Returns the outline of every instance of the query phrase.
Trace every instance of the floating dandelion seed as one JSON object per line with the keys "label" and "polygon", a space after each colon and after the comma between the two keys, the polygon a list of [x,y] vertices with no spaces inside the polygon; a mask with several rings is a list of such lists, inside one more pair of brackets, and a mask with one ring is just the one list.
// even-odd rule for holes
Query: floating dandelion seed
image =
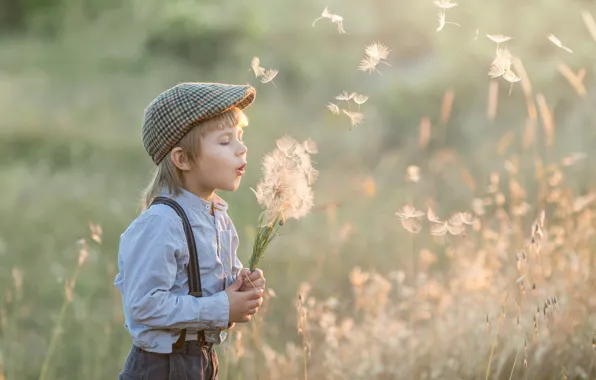
{"label": "floating dandelion seed", "polygon": [[379,71],[376,68],[378,61],[371,59],[367,57],[368,58],[363,59],[360,64],[358,68],[361,71],[369,71],[370,74],[374,71]]}
{"label": "floating dandelion seed", "polygon": [[511,94],[514,82],[515,83],[521,81],[521,78],[519,77],[514,73],[510,70],[509,70],[504,74],[502,75],[503,79],[504,79],[509,82],[510,82],[511,85],[509,90],[509,94]]}
{"label": "floating dandelion seed", "polygon": [[251,62],[251,67],[254,73],[257,78],[261,77],[261,83],[267,83],[272,82],[275,87],[273,80],[277,75],[279,71],[275,69],[266,69],[260,66],[260,61],[259,57],[254,56]]}
{"label": "floating dandelion seed", "polygon": [[383,63],[389,65],[385,60],[388,56],[390,52],[387,46],[379,43],[373,43],[365,47],[365,52],[366,56],[360,63],[358,70],[363,71],[368,71],[370,75],[374,71],[380,72],[376,67],[379,63]]}
{"label": "floating dandelion seed", "polygon": [[442,9],[449,9],[454,7],[458,5],[458,4],[450,0],[435,0],[433,3],[438,7]]}
{"label": "floating dandelion seed", "polygon": [[500,34],[490,35],[492,34],[487,34],[486,36],[498,45],[498,44],[506,42],[512,39],[512,37]]}
{"label": "floating dandelion seed", "polygon": [[471,225],[474,223],[474,219],[472,215],[472,214],[465,212],[460,212],[451,216],[449,220],[449,224],[458,226],[463,225]]}
{"label": "floating dandelion seed", "polygon": [[409,218],[411,219],[402,219],[400,222],[403,228],[407,231],[411,233],[419,233],[421,230],[421,224],[419,220]]}
{"label": "floating dandelion seed", "polygon": [[438,17],[439,25],[437,29],[437,32],[441,31],[447,24],[451,24],[453,25],[460,26],[459,24],[454,22],[450,22],[446,21],[446,14],[443,12],[442,12],[438,14],[439,18]]}
{"label": "floating dandelion seed", "polygon": [[447,222],[443,222],[441,223],[433,223],[431,226],[431,235],[438,236],[445,236],[448,231],[448,224]]}
{"label": "floating dandelion seed", "polygon": [[390,50],[385,45],[378,43],[372,43],[365,48],[365,52],[367,56],[380,60],[383,60],[387,58],[390,52]]}
{"label": "floating dandelion seed", "polygon": [[516,75],[513,71],[509,70],[503,74],[502,77],[507,81],[511,83],[515,83],[521,81],[521,78]]}
{"label": "floating dandelion seed", "polygon": [[358,105],[362,105],[363,104],[367,101],[369,97],[365,95],[359,94],[355,94],[353,98],[354,102],[358,104]]}
{"label": "floating dandelion seed", "polygon": [[459,235],[465,232],[465,226],[463,225],[453,225],[449,223],[447,223],[446,227],[448,232],[452,235],[457,236],[455,235]]}
{"label": "floating dandelion seed", "polygon": [[328,7],[325,7],[320,17],[319,17],[313,21],[312,26],[314,27],[316,22],[321,19],[326,18],[330,19],[332,23],[336,23],[337,24],[339,33],[342,34],[346,33],[343,27],[343,17],[340,16],[329,12]]}
{"label": "floating dandelion seed", "polygon": [[489,76],[492,78],[496,78],[502,76],[510,70],[512,63],[513,56],[507,48],[502,48],[504,49],[497,48],[495,57],[491,65],[489,72]]}
{"label": "floating dandelion seed", "polygon": [[260,61],[259,57],[254,56],[252,60],[251,65],[252,70],[254,71],[255,77],[257,77],[257,78],[264,75],[265,73],[265,69],[261,67],[260,66]]}
{"label": "floating dandelion seed", "polygon": [[327,107],[333,114],[338,115],[340,114],[340,110],[338,106],[336,104],[332,103],[329,103],[328,102]]}
{"label": "floating dandelion seed", "polygon": [[336,100],[349,102],[356,94],[355,92],[349,93],[348,93],[345,91],[335,97]]}
{"label": "floating dandelion seed", "polygon": [[563,45],[561,41],[555,36],[552,34],[550,34],[547,36],[549,41],[550,41],[556,46],[570,53],[573,53],[573,51],[569,48]]}
{"label": "floating dandelion seed", "polygon": [[413,207],[409,205],[405,205],[394,214],[399,218],[403,220],[411,218],[418,218],[424,216],[425,214],[424,212],[417,210]]}
{"label": "floating dandelion seed", "polygon": [[266,69],[261,79],[262,84],[263,83],[267,83],[270,82],[277,76],[278,72],[278,70],[272,69]]}
{"label": "floating dandelion seed", "polygon": [[354,112],[343,109],[343,113],[347,115],[350,119],[351,123],[351,127],[354,127],[359,125],[363,122],[364,116],[362,113]]}
{"label": "floating dandelion seed", "polygon": [[442,223],[438,216],[437,216],[433,210],[429,207],[427,212],[427,216],[429,221],[435,223]]}

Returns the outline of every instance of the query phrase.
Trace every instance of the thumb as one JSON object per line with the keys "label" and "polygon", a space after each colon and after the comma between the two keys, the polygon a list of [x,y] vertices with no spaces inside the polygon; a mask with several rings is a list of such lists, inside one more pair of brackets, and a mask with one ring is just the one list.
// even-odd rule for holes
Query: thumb
{"label": "thumb", "polygon": [[235,280],[228,288],[229,289],[232,291],[239,291],[243,284],[244,280],[244,276],[243,276],[239,273]]}

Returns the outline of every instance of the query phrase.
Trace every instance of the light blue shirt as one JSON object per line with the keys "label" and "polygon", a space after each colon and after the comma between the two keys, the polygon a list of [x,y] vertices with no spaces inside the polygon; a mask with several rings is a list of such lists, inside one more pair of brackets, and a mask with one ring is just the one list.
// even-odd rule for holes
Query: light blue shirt
{"label": "light blue shirt", "polygon": [[179,337],[181,329],[187,328],[187,340],[196,339],[196,331],[205,330],[207,341],[218,344],[225,340],[229,319],[229,301],[224,289],[233,282],[242,265],[236,254],[239,243],[237,234],[231,219],[227,214],[227,204],[215,194],[211,202],[206,201],[185,190],[178,196],[174,196],[165,189],[159,195],[170,197],[178,202],[189,218],[196,242],[203,295],[200,299],[189,295],[187,267],[189,260],[189,253],[181,219],[171,207],[160,204],[152,206],[140,214],[121,235],[118,256],[119,272],[115,278],[114,284],[121,293],[126,327],[135,345],[147,351],[162,353],[171,353],[173,344]]}

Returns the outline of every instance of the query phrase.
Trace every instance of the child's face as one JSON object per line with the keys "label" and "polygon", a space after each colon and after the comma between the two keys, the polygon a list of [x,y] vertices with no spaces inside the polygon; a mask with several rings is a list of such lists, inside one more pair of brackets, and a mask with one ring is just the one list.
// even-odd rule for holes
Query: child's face
{"label": "child's face", "polygon": [[238,189],[246,164],[246,159],[247,149],[242,140],[243,129],[239,127],[221,129],[206,132],[202,139],[202,144],[199,157],[196,158],[195,163],[189,173],[190,180],[206,190],[215,190],[234,191]]}

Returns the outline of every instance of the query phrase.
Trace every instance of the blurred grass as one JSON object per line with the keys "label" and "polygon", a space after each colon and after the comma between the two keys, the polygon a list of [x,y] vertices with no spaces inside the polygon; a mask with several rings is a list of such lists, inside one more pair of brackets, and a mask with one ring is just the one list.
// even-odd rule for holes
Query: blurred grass
{"label": "blurred grass", "polygon": [[[392,213],[405,202],[434,203],[440,213],[470,208],[472,197],[482,197],[491,172],[501,171],[506,160],[517,156],[529,202],[536,207],[538,187],[533,177],[536,158],[550,164],[575,151],[586,152],[587,160],[567,170],[566,185],[581,195],[594,187],[596,178],[588,163],[595,157],[593,56],[596,45],[581,21],[580,10],[596,11],[591,2],[566,1],[463,3],[446,14],[462,27],[450,26],[437,34],[436,11],[431,2],[393,3],[382,1],[349,4],[337,1],[326,4],[310,1],[291,4],[263,0],[242,6],[228,0],[214,4],[193,1],[151,2],[68,2],[28,13],[25,31],[6,31],[0,38],[0,185],[3,195],[0,201],[0,284],[6,316],[0,340],[0,356],[7,379],[37,379],[64,294],[64,283],[77,261],[76,240],[88,236],[88,220],[104,227],[102,246],[95,246],[78,282],[48,378],[116,378],[131,342],[123,327],[120,300],[113,287],[119,235],[138,212],[138,196],[153,168],[141,145],[140,130],[143,109],[156,94],[180,81],[250,82],[258,88],[258,101],[248,111],[250,122],[245,138],[249,149],[249,170],[239,192],[224,195],[241,236],[240,258],[247,263],[251,242],[251,230],[259,209],[250,190],[259,178],[258,161],[285,132],[299,139],[313,137],[322,152],[316,158],[321,177],[316,188],[317,203],[340,202],[335,215],[329,208],[314,212],[307,222],[289,226],[262,262],[270,285],[278,295],[270,305],[262,338],[280,350],[289,341],[297,341],[294,299],[299,283],[310,282],[314,294],[345,300],[352,294],[348,274],[354,265],[383,272],[410,267],[412,248]],[[500,83],[497,119],[487,121],[488,68],[495,50],[486,33],[505,33],[515,37],[507,46],[523,60],[535,94],[543,92],[556,120],[556,145],[546,150],[539,118],[536,144],[526,151],[521,146],[527,111],[521,87]],[[348,133],[347,119],[331,115],[324,106],[342,91],[355,91],[371,95],[363,109],[365,124]],[[356,72],[365,45],[377,40],[391,47],[390,66],[382,68],[382,75]],[[573,70],[586,69],[587,98],[580,99],[555,67],[565,61]],[[259,84],[249,70],[250,59],[257,54],[263,65],[281,70],[274,86]],[[335,26],[323,20],[310,27],[325,5],[345,18],[346,35],[338,35]],[[432,120],[432,139],[424,151],[417,146],[420,119],[426,115]],[[454,90],[454,106],[448,123],[439,122],[442,98],[447,90]],[[420,165],[424,182],[414,189],[403,178],[407,165]],[[14,297],[12,268],[22,268],[24,279],[21,300]],[[571,55],[553,46],[545,37],[550,31],[575,50]],[[513,143],[500,154],[495,147],[510,131]],[[338,235],[352,225],[355,234],[340,245]],[[475,186],[466,185],[466,174],[474,180]]]}

